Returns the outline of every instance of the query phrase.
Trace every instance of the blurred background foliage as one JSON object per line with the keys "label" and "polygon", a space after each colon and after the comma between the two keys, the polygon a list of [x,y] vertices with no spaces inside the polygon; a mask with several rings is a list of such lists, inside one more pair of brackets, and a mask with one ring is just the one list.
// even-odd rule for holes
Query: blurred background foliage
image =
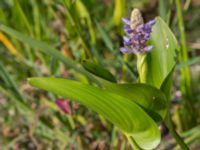
{"label": "blurred background foliage", "polygon": [[[72,150],[77,149],[97,149],[101,150],[112,149],[125,150],[130,149],[125,137],[111,124],[102,117],[78,103],[70,102],[70,106],[72,111],[71,115],[63,113],[55,104],[56,96],[31,87],[27,84],[26,79],[35,76],[52,76],[78,80],[82,82],[90,82],[85,74],[85,70],[80,69],[81,62],[86,59],[90,59],[103,66],[111,72],[120,83],[131,82],[137,82],[136,57],[132,55],[122,55],[119,51],[119,47],[123,45],[122,40],[123,30],[121,21],[121,17],[125,17],[129,16],[132,9],[136,7],[142,11],[145,21],[160,15],[168,24],[180,41],[181,51],[178,64],[176,68],[173,83],[173,95],[171,105],[171,110],[175,127],[192,149],[200,149],[200,128],[199,124],[200,120],[200,56],[200,4],[199,0],[129,0],[37,0],[0,0],[0,23],[42,42],[47,44],[47,46],[31,42],[24,37],[20,37],[14,38],[13,34],[7,34],[3,32],[5,28],[0,25],[0,138],[0,149],[68,149]],[[177,149],[178,147],[164,126],[161,126],[163,140],[158,149]],[[56,49],[57,53],[51,53]]]}

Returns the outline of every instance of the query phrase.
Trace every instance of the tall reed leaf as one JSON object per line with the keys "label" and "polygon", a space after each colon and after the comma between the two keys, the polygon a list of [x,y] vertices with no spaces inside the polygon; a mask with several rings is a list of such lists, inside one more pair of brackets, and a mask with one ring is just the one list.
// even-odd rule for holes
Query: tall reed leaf
{"label": "tall reed leaf", "polygon": [[0,24],[0,30],[6,33],[24,43],[26,43],[31,47],[36,49],[34,50],[38,50],[41,51],[41,52],[56,58],[58,60],[64,63],[66,67],[72,68],[78,72],[85,75],[86,76],[90,79],[97,83],[99,82],[92,77],[79,63],[63,55],[56,49],[51,46],[39,41],[32,38],[8,27],[2,24]]}

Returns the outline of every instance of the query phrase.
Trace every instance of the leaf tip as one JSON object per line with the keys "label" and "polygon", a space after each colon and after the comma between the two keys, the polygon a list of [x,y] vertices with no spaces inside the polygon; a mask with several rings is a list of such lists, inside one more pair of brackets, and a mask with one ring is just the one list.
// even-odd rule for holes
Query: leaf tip
{"label": "leaf tip", "polygon": [[34,81],[37,79],[33,77],[34,78],[27,78],[27,80],[28,84],[29,84],[33,86],[34,86]]}

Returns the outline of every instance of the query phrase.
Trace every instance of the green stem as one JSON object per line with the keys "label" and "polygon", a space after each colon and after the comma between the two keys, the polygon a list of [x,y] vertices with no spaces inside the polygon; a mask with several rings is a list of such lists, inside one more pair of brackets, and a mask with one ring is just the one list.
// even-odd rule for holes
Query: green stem
{"label": "green stem", "polygon": [[137,67],[139,74],[139,82],[142,83],[147,83],[147,79],[146,81],[147,77],[147,63],[146,59],[147,55],[146,53],[142,54],[137,54]]}
{"label": "green stem", "polygon": [[169,111],[168,114],[167,114],[165,123],[169,130],[171,134],[174,138],[181,148],[183,150],[189,150],[189,149],[185,142],[184,141],[176,131],[174,128],[173,122],[171,118]]}

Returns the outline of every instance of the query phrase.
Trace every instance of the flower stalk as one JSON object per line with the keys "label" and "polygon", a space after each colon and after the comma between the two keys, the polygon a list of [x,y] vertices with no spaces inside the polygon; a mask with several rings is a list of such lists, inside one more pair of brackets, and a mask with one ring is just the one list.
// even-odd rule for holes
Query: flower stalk
{"label": "flower stalk", "polygon": [[147,81],[146,80],[147,68],[148,70],[147,65],[147,61],[146,60],[147,54],[145,53],[141,54],[137,54],[136,57],[137,55],[137,67],[139,75],[139,82],[142,83],[146,83]]}

